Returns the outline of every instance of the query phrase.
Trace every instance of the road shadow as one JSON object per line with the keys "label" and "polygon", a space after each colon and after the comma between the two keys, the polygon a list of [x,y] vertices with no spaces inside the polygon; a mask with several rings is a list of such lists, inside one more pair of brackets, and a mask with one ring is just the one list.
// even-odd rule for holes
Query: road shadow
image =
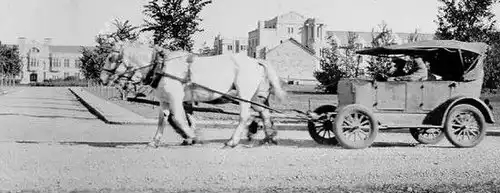
{"label": "road shadow", "polygon": [[45,109],[60,110],[75,111],[84,112],[88,112],[88,110],[86,109],[67,108],[63,107],[52,107],[36,106],[25,106],[13,105],[11,106],[6,106],[4,107],[21,108],[28,108]]}
{"label": "road shadow", "polygon": [[81,117],[73,116],[55,115],[34,115],[18,113],[0,113],[0,116],[24,116],[28,117],[43,118],[51,118],[49,119],[62,118],[76,119],[80,120],[95,120],[98,118],[94,117]]}
{"label": "road shadow", "polygon": [[53,98],[37,97],[15,97],[15,99],[21,99],[38,100],[47,100],[64,101],[72,101],[77,102],[79,101],[75,99],[61,98]]}
{"label": "road shadow", "polygon": [[487,132],[487,134],[485,135],[490,136],[500,136],[500,132]]}
{"label": "road shadow", "polygon": [[72,146],[79,145],[84,145],[94,147],[113,148],[117,148],[131,146],[136,146],[138,145],[143,146],[148,144],[150,142],[98,142],[78,141],[68,141],[56,142],[36,141],[15,141],[16,143],[27,144],[47,144],[54,143],[62,145]]}
{"label": "road shadow", "polygon": [[79,104],[78,101],[73,102],[75,103],[71,102],[65,102],[67,103],[58,102],[47,102],[43,101],[45,102],[41,102],[37,104],[48,105],[52,105],[67,106],[79,106],[80,102]]}
{"label": "road shadow", "polygon": [[[251,141],[245,139],[240,141],[240,144],[234,148],[243,148],[276,147],[310,148],[345,149],[339,145],[327,145],[319,144],[312,140],[307,140],[281,139],[278,141],[278,145],[261,144],[262,140],[258,139]],[[67,141],[56,142],[38,141],[25,141],[21,140],[14,142],[22,144],[56,144],[68,146],[86,146],[102,148],[135,148],[139,149],[146,148],[153,148],[148,146],[149,142],[111,142]],[[228,139],[212,139],[208,140],[204,140],[202,144],[198,144],[191,146],[182,145],[181,142],[161,143],[157,148],[191,148],[204,147],[216,145],[226,149],[233,149],[224,145]],[[398,147],[421,148],[456,148],[452,146],[448,146],[426,145],[415,143],[391,142],[375,142],[368,148],[391,148]]]}

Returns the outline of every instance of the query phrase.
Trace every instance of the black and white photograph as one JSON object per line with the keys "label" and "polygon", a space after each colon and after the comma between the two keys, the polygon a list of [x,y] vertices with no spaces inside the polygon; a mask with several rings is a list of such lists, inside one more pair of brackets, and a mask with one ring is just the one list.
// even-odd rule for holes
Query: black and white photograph
{"label": "black and white photograph", "polygon": [[500,192],[500,33],[500,0],[0,0],[0,193],[178,193],[262,193],[316,192],[341,193],[424,193]]}

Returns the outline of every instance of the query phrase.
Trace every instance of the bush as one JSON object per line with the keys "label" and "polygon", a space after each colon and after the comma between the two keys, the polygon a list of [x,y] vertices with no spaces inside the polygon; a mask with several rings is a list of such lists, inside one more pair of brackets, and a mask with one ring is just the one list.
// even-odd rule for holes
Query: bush
{"label": "bush", "polygon": [[42,81],[44,82],[35,82],[29,83],[30,86],[34,86],[53,87],[61,87],[80,86],[88,86],[88,82],[87,80],[79,79],[74,78],[76,77],[70,78],[69,77],[65,79],[59,79],[51,80],[53,79],[47,80]]}

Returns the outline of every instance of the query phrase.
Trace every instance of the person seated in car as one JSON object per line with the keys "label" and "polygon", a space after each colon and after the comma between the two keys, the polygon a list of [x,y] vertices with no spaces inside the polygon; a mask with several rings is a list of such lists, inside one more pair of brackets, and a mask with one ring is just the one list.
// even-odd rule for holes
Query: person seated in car
{"label": "person seated in car", "polygon": [[405,70],[404,69],[406,65],[407,61],[401,58],[395,58],[391,61],[393,61],[395,70],[390,74],[390,77],[396,77],[403,76],[407,74]]}
{"label": "person seated in car", "polygon": [[[387,80],[392,81],[415,81],[434,80],[438,80],[442,79],[438,76],[430,72],[430,68],[429,63],[428,61],[424,61],[423,57],[419,56],[417,56],[413,58],[413,62],[415,63],[415,68],[410,74],[399,76],[392,77]],[[405,68],[403,67],[405,66],[401,67],[399,68]]]}
{"label": "person seated in car", "polygon": [[[412,73],[406,75],[391,77],[387,80],[392,81],[417,81],[426,80],[428,76],[427,67],[427,66],[424,62],[422,57],[416,57],[412,60],[414,61],[416,65],[415,68]],[[405,66],[401,67],[399,68],[405,68],[403,67]]]}

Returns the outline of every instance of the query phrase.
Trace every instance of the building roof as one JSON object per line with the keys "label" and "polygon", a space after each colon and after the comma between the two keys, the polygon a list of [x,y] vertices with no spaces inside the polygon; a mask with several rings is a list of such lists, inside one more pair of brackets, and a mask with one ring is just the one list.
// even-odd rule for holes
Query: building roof
{"label": "building roof", "polygon": [[290,38],[284,41],[280,44],[276,46],[268,51],[266,52],[268,53],[274,50],[284,44],[288,42],[289,42],[297,46],[306,52],[318,59],[319,59],[314,53],[314,51],[303,45],[293,38]]}
{"label": "building roof", "polygon": [[84,46],[76,46],[58,45],[50,45],[49,48],[50,52],[53,53],[81,53],[81,50],[85,47],[90,48],[92,47]]}
{"label": "building roof", "polygon": [[[340,41],[339,44],[342,45],[346,45],[348,42],[348,35],[350,31],[326,31],[327,37],[330,38],[334,38],[337,40],[335,41]],[[360,41],[364,43],[364,46],[371,46],[372,39],[372,32],[367,32],[351,31],[355,33],[359,36]],[[392,34],[396,37],[396,41],[401,41],[397,43],[403,43],[407,42],[408,38],[412,33],[399,33],[397,32]],[[430,40],[434,39],[434,34],[418,34],[420,39],[423,40]],[[378,35],[380,33],[375,31],[374,35]]]}

